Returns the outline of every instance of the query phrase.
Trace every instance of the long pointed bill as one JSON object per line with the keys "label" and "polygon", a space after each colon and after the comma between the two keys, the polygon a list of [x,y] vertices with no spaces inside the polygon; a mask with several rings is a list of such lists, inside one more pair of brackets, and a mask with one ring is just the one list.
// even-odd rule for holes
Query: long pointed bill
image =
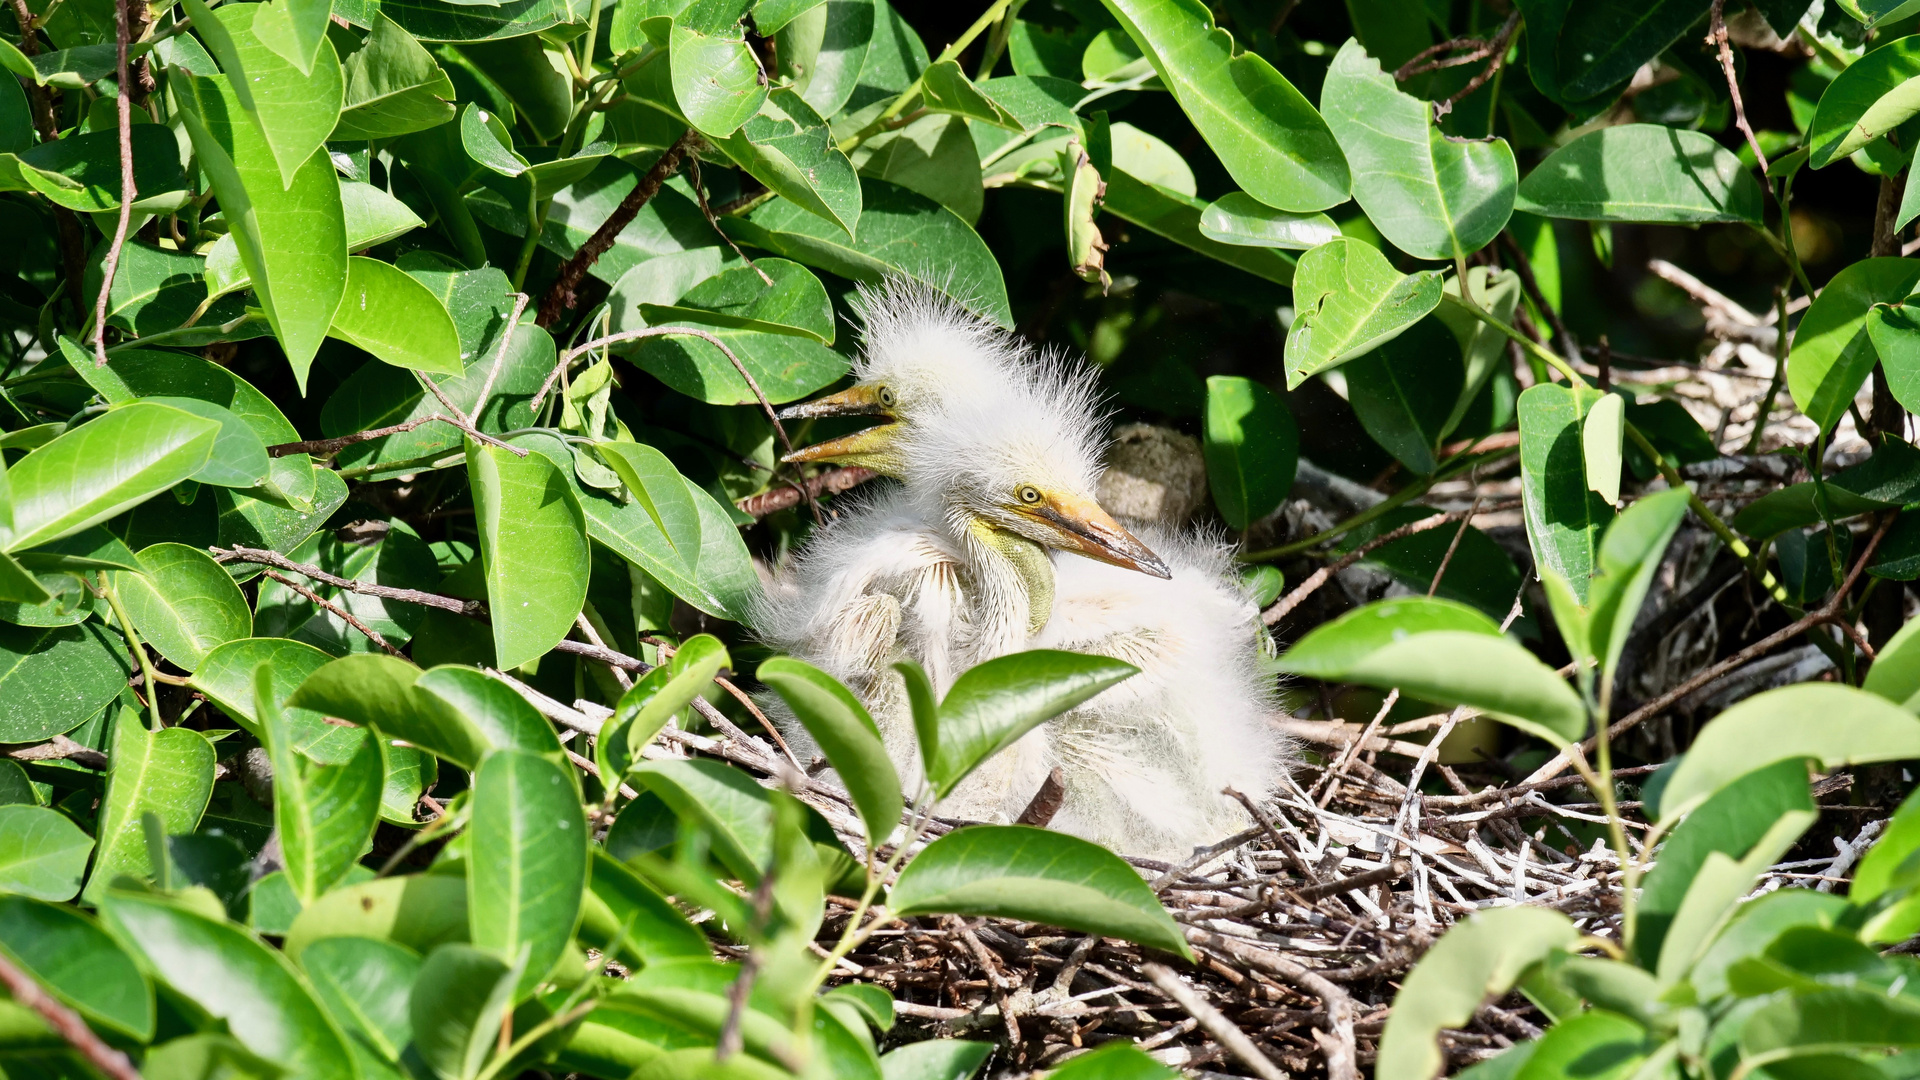
{"label": "long pointed bill", "polygon": [[1053,496],[1033,507],[1020,507],[1022,512],[1048,527],[1058,535],[1057,548],[1163,579],[1172,577],[1166,563],[1138,539],[1122,527],[1093,500],[1071,496]]}
{"label": "long pointed bill", "polygon": [[900,425],[896,422],[887,422],[844,436],[807,446],[782,457],[784,463],[802,463],[831,461],[866,467],[886,475],[895,475],[897,471],[895,444],[900,434]]}
{"label": "long pointed bill", "polygon": [[783,408],[779,413],[780,419],[798,419],[855,416],[883,416],[893,419],[890,409],[881,403],[878,387],[857,385],[837,393]]}

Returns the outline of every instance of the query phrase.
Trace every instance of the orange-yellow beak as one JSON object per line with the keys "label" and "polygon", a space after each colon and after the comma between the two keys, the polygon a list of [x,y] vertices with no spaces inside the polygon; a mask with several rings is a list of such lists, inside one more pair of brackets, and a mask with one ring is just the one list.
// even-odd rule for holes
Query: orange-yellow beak
{"label": "orange-yellow beak", "polygon": [[837,393],[781,409],[781,419],[798,419],[861,416],[883,417],[883,422],[871,428],[802,448],[782,457],[784,463],[809,463],[829,461],[865,467],[884,475],[897,476],[900,468],[895,445],[902,430],[890,408],[881,401],[879,389],[871,386],[857,385]]}
{"label": "orange-yellow beak", "polygon": [[1016,505],[1016,510],[1044,527],[1058,539],[1049,546],[1168,580],[1172,574],[1165,562],[1143,543],[1126,530],[1093,500],[1071,495],[1048,495],[1035,505]]}

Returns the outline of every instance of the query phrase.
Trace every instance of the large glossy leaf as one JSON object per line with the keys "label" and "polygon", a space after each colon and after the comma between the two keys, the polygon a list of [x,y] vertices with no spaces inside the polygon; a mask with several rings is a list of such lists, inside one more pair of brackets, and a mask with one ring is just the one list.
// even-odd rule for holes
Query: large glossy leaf
{"label": "large glossy leaf", "polygon": [[769,794],[745,773],[716,761],[693,759],[682,761],[645,761],[634,767],[633,774],[683,820],[697,822],[711,834],[714,856],[743,879],[757,883],[773,852],[772,808]]}
{"label": "large glossy leaf", "polygon": [[1800,836],[1819,818],[1816,811],[1790,809],[1768,824],[1761,838],[1738,860],[1720,851],[1709,852],[1686,886],[1685,894],[1671,920],[1654,969],[1663,984],[1670,985],[1685,977],[1719,931],[1769,867],[1779,862]]}
{"label": "large glossy leaf", "polygon": [[1274,209],[1241,192],[1232,192],[1207,206],[1199,221],[1199,231],[1207,239],[1230,245],[1306,250],[1339,237],[1338,227],[1325,214],[1292,212]]}
{"label": "large glossy leaf", "polygon": [[1299,386],[1308,376],[1356,357],[1401,333],[1432,311],[1439,303],[1443,288],[1439,274],[1427,270],[1407,275],[1399,274],[1379,251],[1363,241],[1341,238],[1318,246],[1301,257],[1294,279],[1296,314],[1286,338],[1285,359],[1289,389]]}
{"label": "large glossy leaf", "polygon": [[794,88],[819,115],[831,117],[840,111],[854,92],[875,30],[875,9],[871,0],[839,0],[819,4],[799,0],[805,10],[776,27],[769,22],[764,3],[756,5],[755,20],[761,34],[775,34],[780,64],[794,80]]}
{"label": "large glossy leaf", "polygon": [[1516,208],[1542,216],[1597,221],[1681,223],[1740,222],[1761,225],[1763,197],[1758,183],[1733,154],[1704,133],[1650,124],[1628,124],[1591,131],[1553,152],[1520,183]]}
{"label": "large glossy leaf", "polygon": [[[254,289],[304,391],[307,373],[344,293],[347,276],[346,236],[339,186],[328,154],[316,149],[284,173],[274,150],[246,114],[225,77],[209,76],[182,79],[177,94],[200,164],[210,178]],[[331,116],[317,138],[322,140],[334,125]],[[331,55],[322,55],[320,68],[333,61]],[[339,109],[337,88],[333,112]]]}
{"label": "large glossy leaf", "polygon": [[281,708],[293,749],[322,764],[340,764],[351,758],[363,736],[355,729],[326,723],[323,715],[312,710],[288,708],[285,701],[306,678],[333,658],[310,644],[279,638],[249,638],[227,642],[209,652],[195,670],[189,683],[258,739],[264,734],[255,712],[253,672],[264,663],[272,666],[275,678],[276,702]]}
{"label": "large glossy leaf", "polygon": [[474,491],[497,666],[510,669],[537,658],[567,635],[580,611],[588,583],[587,525],[579,502],[559,468],[541,453],[518,457],[509,451],[468,441],[468,474]]}
{"label": "large glossy leaf", "polygon": [[576,0],[505,0],[497,6],[477,5],[454,5],[432,0],[391,0],[382,3],[380,10],[422,41],[466,42],[523,36],[541,31],[560,23],[584,23],[588,14],[584,4]]}
{"label": "large glossy leaf", "polygon": [[1113,658],[1052,650],[1031,650],[991,659],[966,671],[958,678],[939,705],[937,726],[916,721],[928,778],[938,796],[948,796],[968,774],[993,755],[1007,749],[1035,727],[1137,673],[1138,668]]}
{"label": "large glossy leaf", "polygon": [[566,760],[552,725],[515,689],[491,674],[467,667],[443,664],[420,675],[414,685],[416,693],[439,699],[454,709],[473,733],[477,745],[487,749],[512,749],[542,756],[559,764]]}
{"label": "large glossy leaf", "polygon": [[1288,211],[1320,211],[1346,200],[1350,177],[1338,143],[1306,98],[1260,54],[1237,51],[1231,35],[1215,27],[1212,15],[1199,0],[1102,0],[1145,55],[1238,185],[1261,202]]}
{"label": "large glossy leaf", "polygon": [[1589,590],[1591,613],[1587,637],[1594,655],[1599,659],[1604,677],[1612,677],[1637,618],[1642,601],[1670,541],[1687,511],[1690,496],[1685,491],[1670,490],[1642,498],[1620,515],[1607,530],[1600,547],[1599,562]]}
{"label": "large glossy leaf", "polygon": [[679,958],[707,959],[712,953],[707,939],[671,902],[603,848],[594,848],[588,894],[584,898],[579,939],[603,950],[612,948],[617,937],[621,943],[619,952],[631,963],[643,964]]}
{"label": "large glossy leaf", "polygon": [[979,164],[979,150],[963,117],[932,113],[916,119],[903,128],[873,136],[850,153],[849,161],[860,174],[894,183],[925,196],[946,207],[969,224],[977,223],[984,207],[984,177]]}
{"label": "large glossy leaf", "polygon": [[1446,1063],[1437,1039],[1442,1029],[1466,1024],[1487,998],[1505,995],[1529,968],[1556,949],[1572,949],[1580,934],[1571,921],[1559,912],[1535,907],[1509,907],[1480,912],[1449,930],[1419,962],[1403,983],[1380,1043],[1377,1069],[1381,1074],[1402,1077],[1434,1077]]}
{"label": "large glossy leaf", "polygon": [[649,323],[656,326],[686,320],[709,327],[725,327],[804,337],[831,346],[836,336],[835,316],[824,286],[806,268],[784,259],[760,259],[751,267],[743,265],[721,270],[682,293],[674,304],[640,302],[640,310]]}
{"label": "large glossy leaf", "polygon": [[379,878],[337,888],[298,914],[284,941],[285,954],[297,962],[303,960],[305,948],[318,941],[329,937],[361,937],[390,941],[420,953],[449,941],[465,941],[468,936],[467,884],[462,876],[428,873],[408,876]]}
{"label": "large glossy leaf", "polygon": [[0,624],[0,700],[7,704],[0,711],[0,742],[31,744],[74,729],[109,705],[124,687],[131,662],[122,636],[97,624],[28,627]]}
{"label": "large glossy leaf", "polygon": [[1499,625],[1483,613],[1456,601],[1424,597],[1401,597],[1363,606],[1311,630],[1279,659],[1281,670],[1306,677],[1330,681],[1340,680],[1348,670],[1378,650],[1407,637],[1441,630],[1498,637]]}
{"label": "large glossy leaf", "polygon": [[547,42],[536,34],[512,38],[463,44],[459,49],[460,54],[498,87],[512,104],[515,117],[522,122],[543,142],[557,141],[565,132],[573,110],[573,84],[561,66],[547,53]]}
{"label": "large glossy leaf", "polygon": [[[296,174],[322,146],[336,124],[343,98],[344,80],[336,52],[322,33],[312,52],[314,59],[306,71],[273,48],[253,30],[254,21],[274,6],[267,4],[223,5],[216,13],[230,39],[241,70],[225,70],[228,80],[245,78],[252,101],[247,107],[252,120],[272,152],[283,188],[292,186]],[[269,27],[281,22],[268,15]]]}
{"label": "large glossy leaf", "polygon": [[[1138,179],[1117,168],[1108,177],[1103,209],[1148,231],[1258,277],[1284,285],[1293,283],[1294,267],[1291,257],[1271,249],[1244,246],[1208,232],[1205,214],[1212,207],[1203,200]],[[1306,247],[1335,238],[1337,230],[1314,230],[1298,237]]]}
{"label": "large glossy leaf", "polygon": [[1279,506],[1292,486],[1298,455],[1298,429],[1289,408],[1267,387],[1243,377],[1221,375],[1208,378],[1203,448],[1207,466],[1208,489],[1228,526],[1241,531]]}
{"label": "large glossy leaf", "polygon": [[[993,1051],[993,1044],[955,1039],[929,1039],[902,1045],[881,1056],[880,1064],[884,1080],[971,1080]],[[1097,1055],[1108,1060],[1098,1063],[1104,1068],[1113,1064],[1114,1051],[1108,1050],[1075,1059],[1080,1061]],[[1085,1072],[1086,1077],[1098,1075],[1118,1080],[1139,1080],[1135,1077],[1104,1072]],[[1148,1076],[1148,1080],[1157,1080],[1178,1075],[1164,1069],[1160,1074]]]}
{"label": "large glossy leaf", "polygon": [[861,189],[852,164],[834,143],[826,123],[798,92],[782,87],[772,91],[730,137],[716,138],[715,146],[772,191],[842,229],[848,237],[854,236],[861,212]]}
{"label": "large glossy leaf", "polygon": [[329,334],[368,351],[389,364],[425,372],[458,375],[463,371],[461,341],[447,309],[429,289],[390,263],[358,256],[349,258],[346,288],[329,328]]}
{"label": "large glossy leaf", "polygon": [[1903,302],[1898,304],[1874,307],[1869,310],[1866,321],[1867,336],[1886,376],[1888,387],[1903,407],[1911,408],[1910,402],[1920,405],[1920,321],[1916,321],[1916,307]]}
{"label": "large glossy leaf", "polygon": [[605,769],[608,774],[622,773],[664,727],[710,689],[720,670],[732,662],[726,649],[714,636],[701,634],[679,645],[670,663],[649,672],[622,695],[610,724],[604,728],[597,749],[609,763],[618,760],[618,767]]}
{"label": "large glossy leaf", "polygon": [[79,1010],[89,1020],[143,1041],[153,1035],[155,1012],[152,986],[130,957],[92,920],[70,907],[17,896],[0,897],[0,951],[66,1004]]}
{"label": "large glossy leaf", "polygon": [[1584,418],[1602,396],[1598,391],[1549,383],[1530,388],[1521,394],[1517,405],[1520,427],[1523,512],[1536,563],[1563,580],[1578,603],[1588,603],[1591,576],[1596,568],[1600,534],[1614,512],[1590,487],[1586,476],[1581,431]]}
{"label": "large glossy leaf", "polygon": [[578,795],[566,768],[542,756],[502,749],[488,756],[475,775],[469,856],[468,901],[472,943],[522,967],[521,994],[543,979],[565,950],[580,911],[586,877],[589,836]]}
{"label": "large glossy leaf", "polygon": [[882,843],[899,824],[903,803],[900,781],[874,723],[864,706],[843,685],[815,667],[789,657],[775,657],[759,666],[757,679],[776,690],[813,738],[848,789],[866,827],[870,844]]}
{"label": "large glossy leaf", "polygon": [[[18,173],[28,186],[66,209],[90,213],[118,209],[121,195],[117,133],[109,131],[75,135],[36,146],[18,155]],[[136,191],[135,210],[163,212],[181,207],[187,184],[179,165],[178,148],[167,129],[159,125],[138,124],[131,129],[129,142],[134,154]]]}
{"label": "large glossy leaf", "polygon": [[1920,694],[1920,620],[1912,620],[1882,646],[1862,685],[1864,689],[1913,711],[1915,694]]}
{"label": "large glossy leaf", "polygon": [[1873,304],[1900,302],[1920,281],[1920,261],[1895,258],[1871,258],[1852,263],[1833,277],[1802,317],[1795,330],[1788,362],[1788,385],[1797,407],[1824,430],[1830,429],[1844,413],[1873,366],[1876,355],[1864,323]]}
{"label": "large glossy leaf", "polygon": [[15,804],[0,806],[0,892],[46,900],[65,902],[79,893],[94,841],[64,814],[37,806]]}
{"label": "large glossy leaf", "polygon": [[517,969],[487,951],[462,944],[446,944],[434,950],[425,960],[408,1001],[408,1018],[416,1052],[439,1076],[452,1080],[472,1080],[496,1047],[505,1017],[513,1005]]}
{"label": "large glossy leaf", "polygon": [[670,55],[673,92],[681,113],[704,134],[714,139],[725,139],[754,116],[768,96],[765,76],[747,40],[742,20],[748,5],[744,0],[695,0],[674,18],[670,39]]}
{"label": "large glossy leaf", "polygon": [[[1762,496],[1734,517],[1734,527],[1755,537],[1768,538],[1786,530],[1813,525],[1829,518],[1839,520],[1880,509],[1896,508],[1920,499],[1920,451],[1901,440],[1890,440],[1877,447],[1866,461],[1839,470],[1817,486],[1811,481],[1790,485]],[[1897,524],[1887,541],[1894,541],[1900,528]]]}
{"label": "large glossy leaf", "polygon": [[1751,1014],[1742,1027],[1739,1042],[1743,1054],[1784,1053],[1798,1047],[1831,1052],[1849,1048],[1858,1050],[1920,1047],[1920,1007],[1906,998],[1867,988],[1833,988],[1779,999]]}
{"label": "large glossy leaf", "polygon": [[176,993],[212,1017],[225,1022],[227,1030],[248,1049],[298,1075],[343,1077],[355,1075],[345,1037],[316,1001],[289,961],[241,928],[184,910],[161,897],[113,892],[102,901],[102,916],[115,935],[146,961],[147,967]]}
{"label": "large glossy leaf", "polygon": [[337,141],[390,138],[434,127],[452,118],[455,110],[448,102],[456,96],[450,79],[421,44],[386,15],[377,15],[370,33],[361,48],[342,59],[344,86],[342,111],[330,138]]}
{"label": "large glossy leaf", "polygon": [[1667,50],[1706,10],[1701,0],[1595,0],[1591,3],[1569,4],[1556,43],[1548,36],[1536,47],[1556,47],[1561,92],[1573,99],[1597,96],[1631,77],[1641,66]]}
{"label": "large glossy leaf", "polygon": [[1343,369],[1347,382],[1348,400],[1370,437],[1416,474],[1431,475],[1438,467],[1438,447],[1455,402],[1462,396],[1466,374],[1455,336],[1439,318],[1427,318],[1366,354],[1347,362]]}
{"label": "large glossy leaf", "polygon": [[201,733],[177,726],[149,733],[136,714],[124,710],[114,725],[107,785],[99,816],[98,849],[84,899],[97,904],[115,877],[123,874],[141,878],[153,872],[142,824],[146,814],[156,814],[166,836],[193,833],[211,797],[217,753]]}
{"label": "large glossy leaf", "polygon": [[1089,933],[1126,939],[1191,958],[1192,953],[1179,929],[1137,872],[1118,856],[1090,842],[1046,830],[1017,826],[976,826],[955,831],[929,845],[907,865],[888,894],[888,905],[897,915],[942,914],[981,915],[1046,923]]}
{"label": "large glossy leaf", "polygon": [[1790,811],[1813,811],[1804,762],[1789,759],[1755,771],[1722,788],[1685,819],[1667,841],[1653,870],[1646,876],[1636,916],[1634,952],[1647,967],[1660,957],[1665,937],[1697,871],[1713,851],[1740,860],[1760,841],[1776,820]]}
{"label": "large glossy leaf", "polygon": [[721,218],[722,228],[734,239],[853,280],[877,285],[889,275],[904,275],[942,291],[972,311],[1010,329],[1012,322],[999,265],[980,237],[959,217],[931,200],[886,181],[863,178],[859,231],[853,243],[838,226],[784,199],[773,201],[744,216]]}
{"label": "large glossy leaf", "polygon": [[1467,705],[1560,745],[1586,736],[1589,718],[1579,696],[1550,668],[1520,646],[1504,639],[1479,633],[1445,630],[1394,641],[1371,653],[1346,670],[1343,679],[1387,689],[1397,687],[1416,698],[1439,705]]}
{"label": "large glossy leaf", "polygon": [[255,673],[255,708],[273,764],[275,819],[288,882],[302,905],[311,903],[345,876],[370,840],[379,815],[384,776],[380,743],[363,737],[359,751],[345,763],[329,765],[312,762],[295,750],[296,731],[287,723],[276,701],[275,671],[263,664]]}
{"label": "large glossy leaf", "polygon": [[[839,353],[805,336],[734,328],[711,324],[682,312],[671,325],[693,326],[723,343],[741,363],[770,403],[784,403],[807,396],[846,374],[847,362]],[[713,405],[750,405],[760,400],[727,356],[707,340],[682,334],[642,340],[635,351],[635,364],[676,391]]]}
{"label": "large glossy leaf", "polygon": [[215,647],[252,635],[252,615],[243,596],[230,574],[203,551],[183,544],[165,543],[146,547],[136,555],[143,572],[114,572],[113,585],[141,637],[177,666],[191,673]]}
{"label": "large glossy leaf", "polygon": [[359,654],[337,659],[310,673],[285,703],[292,709],[302,709],[380,729],[383,734],[404,740],[464,768],[476,768],[489,746],[484,737],[459,710],[456,704],[415,685],[423,673],[406,661],[381,654]]}
{"label": "large glossy leaf", "polygon": [[[1812,759],[1826,772],[1843,765],[1902,759],[1920,752],[1920,719],[1876,695],[1840,684],[1812,683],[1778,688],[1746,699],[1715,718],[1701,732],[1673,772],[1661,797],[1661,820],[1673,819],[1742,775],[1784,759]],[[1807,717],[1819,717],[1819,724],[1808,724]]]}
{"label": "large glossy leaf", "polygon": [[1808,164],[1816,170],[1844,158],[1886,134],[1920,110],[1920,58],[1920,39],[1905,36],[1874,49],[1839,73],[1821,94],[1807,134]]}
{"label": "large glossy leaf", "polygon": [[1404,92],[1357,41],[1349,40],[1334,57],[1322,90],[1321,107],[1352,172],[1353,196],[1385,238],[1402,250],[1421,259],[1460,260],[1492,241],[1510,218],[1518,176],[1512,152],[1505,140],[1465,141],[1449,138],[1431,121],[1431,103]]}
{"label": "large glossy leaf", "polygon": [[390,942],[361,937],[336,937],[316,941],[301,954],[300,963],[313,986],[316,997],[351,1040],[358,1040],[387,1062],[396,1065],[412,1037],[409,1009],[410,993],[423,965],[418,953]]}
{"label": "large glossy leaf", "polygon": [[208,459],[220,425],[165,405],[137,403],[117,408],[46,443],[6,468],[12,497],[11,533],[0,546],[12,553],[64,537],[117,515],[194,474]]}

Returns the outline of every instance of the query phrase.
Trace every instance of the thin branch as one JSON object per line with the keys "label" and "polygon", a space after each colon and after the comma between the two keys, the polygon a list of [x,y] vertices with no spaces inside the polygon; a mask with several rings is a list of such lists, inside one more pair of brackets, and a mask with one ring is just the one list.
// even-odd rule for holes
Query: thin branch
{"label": "thin branch", "polygon": [[1717,48],[1718,56],[1731,96],[1736,123],[1754,154],[1763,177],[1771,167],[1746,116],[1742,96],[1737,77],[1723,10],[1725,0],[1713,0],[1710,10],[1710,26],[1706,41],[1708,45]]}
{"label": "thin branch", "polygon": [[699,208],[709,225],[732,250],[761,280],[769,289],[776,285],[772,278],[753,262],[732,238],[721,227],[713,210],[710,206],[697,154],[688,159],[691,184],[695,192]]}
{"label": "thin branch", "polygon": [[129,0],[115,0],[116,33],[116,95],[119,163],[121,185],[119,214],[113,238],[103,261],[103,276],[94,311],[94,351],[96,368],[104,367],[108,361],[104,341],[107,313],[111,290],[128,230],[136,193],[131,137],[132,84],[129,74],[128,56],[131,32],[130,25]]}
{"label": "thin branch", "polygon": [[[1445,116],[1461,101],[1475,93],[1504,67],[1509,44],[1519,24],[1522,11],[1516,6],[1483,55],[1490,55],[1489,63],[1459,90],[1444,100],[1433,105],[1433,115],[1436,120]],[[1489,126],[1493,123],[1490,117]]]}
{"label": "thin branch", "polygon": [[452,416],[448,421],[461,430],[464,434],[478,442],[504,449],[522,458],[528,457],[530,450],[507,443],[495,437],[479,431],[467,413],[454,404],[441,387],[428,374],[416,372],[417,378],[441,403]]}
{"label": "thin branch", "polygon": [[1472,519],[1478,514],[1483,498],[1480,494],[1475,496],[1474,502],[1463,517],[1430,583],[1429,589],[1426,595],[1431,598],[1436,594],[1450,563],[1471,523]]}
{"label": "thin branch", "polygon": [[1263,1080],[1288,1080],[1288,1075],[1257,1047],[1248,1035],[1192,988],[1187,985],[1170,969],[1158,963],[1149,963],[1143,966],[1143,972],[1151,983],[1186,1012],[1221,1045]]}
{"label": "thin branch", "polygon": [[607,219],[562,267],[553,284],[542,300],[535,325],[545,328],[553,325],[564,310],[574,307],[576,299],[574,290],[598,258],[613,246],[616,239],[679,167],[683,159],[699,141],[700,136],[691,128],[666,149]]}
{"label": "thin branch", "polygon": [[1320,998],[1333,1045],[1321,1041],[1330,1080],[1359,1080],[1358,1057],[1353,1024],[1359,1009],[1347,991],[1313,971],[1273,953],[1220,934],[1190,927],[1184,933],[1190,943],[1227,957],[1243,965],[1275,975],[1297,988]]}
{"label": "thin branch", "polygon": [[[1317,570],[1292,590],[1262,613],[1262,622],[1269,627],[1276,624],[1334,575],[1346,569],[1377,548],[1441,526],[1453,521],[1470,520],[1475,510],[1444,512],[1398,527],[1361,545],[1340,559]],[[1511,509],[1518,503],[1505,502],[1484,508],[1489,513]]]}
{"label": "thin branch", "polygon": [[299,574],[344,590],[385,599],[407,602],[471,617],[481,617],[487,609],[482,601],[461,599],[418,590],[397,588],[343,578],[315,566],[294,561],[273,551],[237,545],[226,549],[214,547],[208,549],[216,561],[223,563],[237,561],[254,563]]}
{"label": "thin branch", "polygon": [[77,1050],[91,1065],[110,1080],[141,1080],[141,1076],[125,1053],[111,1047],[101,1040],[76,1013],[42,989],[35,980],[0,952],[0,983],[4,983],[15,1002],[39,1013],[54,1031]]}
{"label": "thin branch", "polygon": [[349,446],[413,430],[430,423],[443,422],[464,431],[465,427],[459,419],[438,413],[389,426],[326,439],[310,440],[267,446],[268,455],[275,458],[304,454],[325,458],[330,458]]}
{"label": "thin branch", "polygon": [[801,482],[804,492],[793,486],[775,488],[761,494],[739,500],[736,504],[741,511],[753,517],[762,517],[797,505],[807,497],[817,497],[824,494],[839,494],[875,478],[878,474],[863,467],[849,466],[821,471]]}
{"label": "thin branch", "polygon": [[88,769],[103,770],[107,768],[109,761],[107,754],[84,746],[63,735],[55,735],[48,741],[7,751],[6,756],[17,761],[69,760]]}
{"label": "thin branch", "polygon": [[526,293],[516,292],[511,294],[514,304],[507,323],[502,332],[501,341],[486,379],[483,383],[469,416],[470,421],[477,423],[481,417],[512,341],[519,322],[530,299]]}
{"label": "thin branch", "polygon": [[314,590],[272,569],[263,569],[263,574],[311,602],[334,614],[363,635],[376,646],[392,656],[403,657],[402,653],[383,637],[341,606],[321,596]]}

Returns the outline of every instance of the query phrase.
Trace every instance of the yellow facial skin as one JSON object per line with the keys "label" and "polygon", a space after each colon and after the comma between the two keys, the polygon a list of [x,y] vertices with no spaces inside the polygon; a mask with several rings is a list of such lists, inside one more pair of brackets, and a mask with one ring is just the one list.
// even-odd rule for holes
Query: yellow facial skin
{"label": "yellow facial skin", "polygon": [[872,428],[803,448],[782,457],[784,463],[815,463],[829,461],[867,468],[886,476],[898,478],[903,470],[896,445],[902,429],[892,410],[892,392],[880,386],[856,385],[838,393],[781,409],[781,419],[799,419],[873,415],[883,421]]}
{"label": "yellow facial skin", "polygon": [[1164,579],[1172,577],[1168,567],[1154,552],[1120,525],[1092,499],[1061,493],[1048,493],[1029,486],[1020,489],[1017,498],[1008,508],[1044,528],[1050,535],[1048,546]]}

